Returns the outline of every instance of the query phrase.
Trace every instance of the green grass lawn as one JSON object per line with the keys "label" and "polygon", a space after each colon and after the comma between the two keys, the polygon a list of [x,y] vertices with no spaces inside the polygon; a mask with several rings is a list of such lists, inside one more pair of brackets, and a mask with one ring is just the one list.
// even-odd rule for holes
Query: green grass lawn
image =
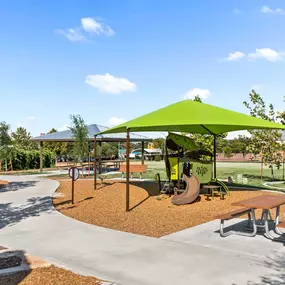
{"label": "green grass lawn", "polygon": [[[217,175],[218,179],[223,180],[227,180],[230,175],[235,182],[237,181],[237,174],[242,174],[244,178],[248,179],[247,185],[253,188],[256,187],[258,188],[271,189],[263,185],[265,182],[272,181],[271,170],[268,166],[263,166],[263,180],[260,179],[260,163],[244,163],[222,162],[217,162]],[[158,161],[160,162],[152,161],[144,161],[148,166],[147,172],[143,174],[143,179],[155,179],[156,174],[159,173],[162,180],[167,180],[164,161]],[[282,168],[278,170],[274,168],[275,181],[282,180],[282,176],[283,172]],[[121,173],[117,174],[107,176],[110,178],[121,177]],[[247,186],[235,183],[234,183],[233,186]],[[134,178],[139,177],[138,173],[133,175]],[[57,178],[63,177],[68,175],[61,175]],[[284,187],[285,185],[281,183]]]}

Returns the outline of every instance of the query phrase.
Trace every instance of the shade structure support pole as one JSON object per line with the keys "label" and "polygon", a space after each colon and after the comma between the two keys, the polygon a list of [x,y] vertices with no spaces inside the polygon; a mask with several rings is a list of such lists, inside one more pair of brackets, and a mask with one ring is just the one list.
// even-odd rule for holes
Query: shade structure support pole
{"label": "shade structure support pole", "polygon": [[94,137],[94,190],[98,189],[97,188],[97,162],[96,164],[97,156],[97,149],[96,151],[97,145],[97,139],[95,135]]}
{"label": "shade structure support pole", "polygon": [[144,165],[144,141],[142,141],[142,149],[141,156],[142,154],[141,160],[141,164]]}
{"label": "shade structure support pole", "polygon": [[213,153],[214,157],[213,175],[214,177],[212,178],[216,179],[216,134],[211,131],[206,127],[204,125],[200,125],[210,134],[213,135],[214,139],[214,149]]}
{"label": "shade structure support pole", "polygon": [[44,171],[43,170],[43,143],[44,142],[40,141],[40,172]]}
{"label": "shade structure support pole", "polygon": [[127,129],[126,144],[126,211],[128,212],[130,210],[129,201],[129,194],[130,188],[129,190],[130,182],[129,184],[130,174],[130,156],[129,158],[130,150],[130,131],[131,130]]}
{"label": "shade structure support pole", "polygon": [[103,173],[102,172],[102,143],[103,142],[99,141],[99,149],[100,147],[99,154],[99,174]]}
{"label": "shade structure support pole", "polygon": [[216,167],[216,135],[214,135],[214,178],[215,180],[217,176]]}

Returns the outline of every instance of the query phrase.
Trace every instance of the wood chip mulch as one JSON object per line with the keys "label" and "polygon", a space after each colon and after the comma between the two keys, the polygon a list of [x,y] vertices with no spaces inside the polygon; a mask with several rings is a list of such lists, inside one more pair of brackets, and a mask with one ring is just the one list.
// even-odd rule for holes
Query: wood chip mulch
{"label": "wood chip mulch", "polygon": [[101,281],[94,277],[83,276],[75,274],[70,271],[53,266],[44,268],[40,268],[29,271],[20,272],[4,276],[0,276],[0,285],[14,285],[18,284],[23,285],[83,285],[100,285]]}
{"label": "wood chip mulch", "polygon": [[0,180],[0,185],[5,185],[9,184],[9,182],[5,180]]}
{"label": "wood chip mulch", "polygon": [[[125,202],[126,196],[124,183],[110,181],[105,185],[99,185],[98,190],[93,191],[93,180],[78,180],[75,184],[75,205],[71,204],[71,181],[62,180],[59,189],[56,191],[63,194],[62,197],[55,197],[53,200],[56,209],[62,213],[75,219],[88,223],[108,228],[137,234],[155,237],[159,237],[191,227],[213,220],[215,216],[237,208],[230,205],[234,202],[261,195],[268,194],[268,192],[256,191],[232,191],[230,196],[225,196],[225,200],[220,200],[218,196],[214,200],[207,201],[205,196],[200,194],[201,200],[192,204],[178,206],[172,205],[171,198],[167,195],[158,195],[158,183],[141,182],[133,183],[130,187],[130,206],[134,208],[129,212],[125,212]],[[281,207],[281,218],[285,218],[285,207]],[[261,216],[261,211],[257,211],[257,217]]]}

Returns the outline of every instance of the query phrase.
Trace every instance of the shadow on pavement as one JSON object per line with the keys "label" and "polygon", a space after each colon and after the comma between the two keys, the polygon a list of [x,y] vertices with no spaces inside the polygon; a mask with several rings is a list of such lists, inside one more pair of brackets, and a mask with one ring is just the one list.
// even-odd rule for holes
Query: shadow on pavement
{"label": "shadow on pavement", "polygon": [[11,204],[13,203],[8,203],[0,204],[0,212],[1,216],[0,221],[0,229],[5,228],[5,227],[14,225],[27,218],[37,216],[44,212],[48,212],[52,210],[52,206],[51,197],[47,196],[48,197],[34,197],[27,200],[27,203],[23,204],[24,205],[13,207]]}
{"label": "shadow on pavement", "polygon": [[[259,264],[265,268],[269,268],[273,270],[273,273],[264,275],[259,277],[260,281],[252,281],[248,280],[246,284],[249,285],[284,285],[285,283],[285,256],[281,254],[277,256],[272,258],[271,257],[267,257],[265,261],[260,261]],[[237,285],[236,283],[232,283],[232,285]]]}
{"label": "shadow on pavement", "polygon": [[0,193],[8,192],[12,192],[25,189],[25,188],[30,187],[35,187],[36,185],[39,181],[36,181],[33,180],[29,181],[20,181],[12,182],[8,184],[3,187],[0,188]]}

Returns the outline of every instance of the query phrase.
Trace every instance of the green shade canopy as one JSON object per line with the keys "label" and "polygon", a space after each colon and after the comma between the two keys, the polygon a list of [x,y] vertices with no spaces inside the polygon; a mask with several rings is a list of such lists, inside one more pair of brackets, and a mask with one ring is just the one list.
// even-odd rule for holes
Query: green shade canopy
{"label": "green shade canopy", "polygon": [[284,125],[279,124],[240,113],[211,105],[193,101],[194,100],[185,100],[157,110],[109,129],[98,134],[103,134],[125,132],[129,128],[132,132],[149,131],[158,131],[181,132],[207,134],[220,134],[232,131],[256,129],[285,129]]}
{"label": "green shade canopy", "polygon": [[198,148],[195,143],[194,140],[188,137],[184,136],[174,133],[169,133],[166,139],[166,144],[169,149],[174,150],[178,150],[179,148],[180,147],[186,150],[190,150],[194,151],[199,149]]}

